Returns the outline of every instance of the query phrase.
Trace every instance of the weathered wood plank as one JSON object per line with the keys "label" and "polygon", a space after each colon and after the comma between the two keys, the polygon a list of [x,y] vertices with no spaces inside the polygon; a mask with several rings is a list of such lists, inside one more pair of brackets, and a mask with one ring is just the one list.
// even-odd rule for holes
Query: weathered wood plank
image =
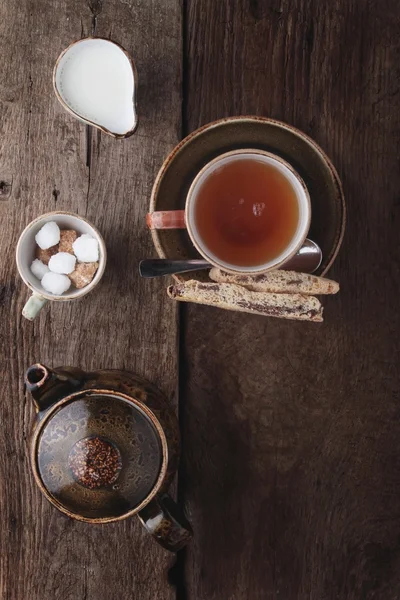
{"label": "weathered wood plank", "polygon": [[400,480],[397,441],[400,433],[398,403],[399,312],[398,307],[399,265],[399,114],[400,50],[397,32],[400,22],[399,2],[284,0],[278,2],[189,0],[187,12],[187,84],[186,123],[188,132],[213,119],[234,114],[259,114],[282,119],[299,127],[315,138],[333,159],[343,179],[349,214],[345,243],[331,274],[343,287],[338,297],[326,300],[326,322],[321,326],[275,321],[196,306],[183,308],[185,353],[181,412],[184,439],[183,490],[197,535],[185,558],[187,598],[204,600],[329,599],[396,599],[400,596],[399,507]]}
{"label": "weathered wood plank", "polygon": [[[139,2],[110,0],[92,2],[5,2],[0,6],[0,71],[0,176],[1,186],[0,207],[2,222],[0,279],[2,306],[1,336],[3,363],[3,383],[0,406],[0,508],[0,596],[6,600],[59,598],[109,600],[117,598],[168,599],[175,597],[175,590],[168,585],[166,573],[173,560],[148,537],[135,519],[113,525],[96,527],[67,520],[41,498],[30,473],[27,453],[33,410],[28,397],[24,397],[22,378],[27,366],[38,359],[51,365],[74,364],[88,369],[104,367],[134,369],[159,385],[176,405],[177,351],[176,307],[165,299],[160,282],[144,283],[137,276],[137,260],[152,251],[144,220],[151,184],[164,156],[176,144],[180,132],[181,96],[181,0]],[[13,256],[18,235],[27,222],[43,212],[60,209],[71,210],[87,216],[103,232],[110,255],[105,278],[95,292],[81,301],[47,307],[34,325],[23,320],[20,313],[28,293],[17,276]],[[139,73],[139,130],[133,138],[120,142],[92,131],[88,154],[86,129],[62,110],[53,94],[51,79],[53,64],[60,51],[73,40],[93,33],[109,37],[121,43],[134,55]]]}

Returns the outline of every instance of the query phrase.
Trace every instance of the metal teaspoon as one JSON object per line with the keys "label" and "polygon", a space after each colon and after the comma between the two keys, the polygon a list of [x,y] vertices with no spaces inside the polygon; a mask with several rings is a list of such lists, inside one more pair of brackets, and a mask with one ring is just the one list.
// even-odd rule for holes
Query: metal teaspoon
{"label": "metal teaspoon", "polygon": [[[142,277],[146,278],[150,278],[210,268],[214,265],[203,259],[178,260],[160,259],[146,259],[139,262],[139,272]],[[322,252],[319,246],[314,242],[307,238],[303,245],[297,253],[283,265],[284,269],[307,273],[313,273],[320,266],[322,259]]]}

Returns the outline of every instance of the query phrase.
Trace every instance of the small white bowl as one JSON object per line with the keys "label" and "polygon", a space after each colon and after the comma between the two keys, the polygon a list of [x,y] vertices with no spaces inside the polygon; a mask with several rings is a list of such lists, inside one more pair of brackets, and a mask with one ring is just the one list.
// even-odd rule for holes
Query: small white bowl
{"label": "small white bowl", "polygon": [[[16,261],[19,274],[24,282],[33,293],[25,305],[22,312],[23,316],[29,320],[33,320],[48,301],[66,301],[78,299],[89,293],[99,282],[105,270],[107,255],[105,243],[99,231],[83,217],[70,212],[53,212],[42,215],[28,224],[20,236],[16,250]],[[30,267],[34,259],[37,246],[35,236],[45,223],[54,220],[61,229],[74,229],[79,235],[88,234],[97,239],[99,246],[99,266],[92,281],[86,286],[79,289],[72,287],[66,292],[61,295],[55,295],[48,292],[43,288],[40,282],[33,274]]]}
{"label": "small white bowl", "polygon": [[89,37],[72,43],[61,53],[56,62],[53,74],[53,84],[56,95],[63,107],[74,116],[83,122],[98,128],[107,134],[119,139],[126,138],[133,134],[137,127],[138,122],[136,108],[137,71],[133,60],[126,50],[114,42],[103,38]]}

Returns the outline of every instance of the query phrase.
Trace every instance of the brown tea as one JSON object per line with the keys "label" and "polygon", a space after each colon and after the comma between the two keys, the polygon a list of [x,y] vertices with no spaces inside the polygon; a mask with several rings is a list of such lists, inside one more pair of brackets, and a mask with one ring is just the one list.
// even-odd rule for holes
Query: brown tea
{"label": "brown tea", "polygon": [[196,200],[194,216],[199,236],[210,251],[223,261],[240,266],[255,266],[269,262],[281,254],[287,247],[295,235],[299,219],[299,209],[296,194],[290,183],[278,169],[260,160],[240,158],[223,164],[212,172],[200,187]]}

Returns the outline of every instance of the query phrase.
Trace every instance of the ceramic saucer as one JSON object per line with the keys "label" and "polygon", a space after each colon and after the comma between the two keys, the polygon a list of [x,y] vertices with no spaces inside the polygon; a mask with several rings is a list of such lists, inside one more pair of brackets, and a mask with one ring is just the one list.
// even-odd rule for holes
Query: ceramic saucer
{"label": "ceramic saucer", "polygon": [[[205,125],[182,140],[166,159],[157,176],[152,192],[149,212],[183,209],[187,192],[194,178],[204,165],[217,156],[234,149],[257,148],[271,152],[283,158],[295,168],[306,183],[310,195],[312,210],[312,219],[308,237],[318,243],[322,250],[323,260],[316,274],[321,275],[325,274],[333,264],[341,244],[345,226],[345,202],[341,182],[333,165],[321,148],[308,136],[292,126],[268,118],[256,117],[233,117],[224,119]],[[151,233],[157,253],[162,258],[176,259],[195,258],[199,256],[191,242],[186,230],[152,230]],[[195,278],[200,279],[208,279],[207,271],[177,275],[180,280]]]}

